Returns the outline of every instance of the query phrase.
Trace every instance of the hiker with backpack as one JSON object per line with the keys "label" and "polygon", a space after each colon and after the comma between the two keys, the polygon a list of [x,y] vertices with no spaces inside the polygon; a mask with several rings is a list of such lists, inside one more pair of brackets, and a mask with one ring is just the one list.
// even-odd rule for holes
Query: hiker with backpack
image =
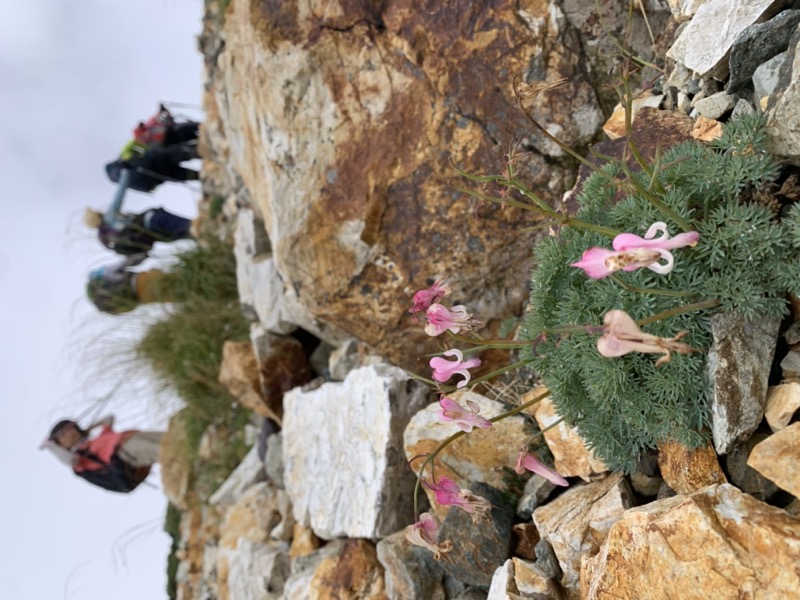
{"label": "hiker with backpack", "polygon": [[173,298],[169,274],[157,269],[152,269],[145,271],[133,271],[132,268],[142,263],[148,256],[144,253],[131,255],[119,262],[99,267],[90,272],[86,289],[87,296],[97,309],[108,314],[119,314],[130,311],[141,304],[155,302],[170,302]]}
{"label": "hiker with backpack", "polygon": [[[155,116],[139,124],[134,131],[134,138],[127,143],[117,159],[106,164],[106,174],[112,182],[119,183],[121,187],[150,193],[159,185],[167,181],[182,182],[197,180],[200,176],[196,170],[184,167],[181,163],[198,157],[196,147],[199,125],[196,121],[177,122],[167,108],[162,104]],[[123,186],[123,177],[126,172],[130,173]]]}
{"label": "hiker with backpack", "polygon": [[[65,419],[55,424],[41,447],[50,449],[63,461],[70,465],[75,474],[92,484],[112,492],[127,493],[132,491],[145,480],[153,464],[157,463],[163,432],[132,430],[117,432],[113,431],[114,416],[109,416],[82,429],[75,420]],[[90,436],[91,432],[96,429],[100,430],[98,434]]]}
{"label": "hiker with backpack", "polygon": [[121,255],[129,255],[149,252],[155,242],[172,242],[191,237],[191,220],[171,213],[160,207],[150,209],[138,214],[121,212],[124,187],[121,194],[118,190],[110,206],[104,213],[87,207],[84,216],[84,224],[91,229],[96,229],[99,241],[106,247]]}

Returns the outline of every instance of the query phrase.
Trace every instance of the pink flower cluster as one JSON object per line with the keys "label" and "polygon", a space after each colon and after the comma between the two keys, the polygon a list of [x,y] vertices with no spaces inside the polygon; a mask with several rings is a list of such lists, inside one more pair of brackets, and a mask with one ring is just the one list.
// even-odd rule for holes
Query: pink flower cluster
{"label": "pink flower cluster", "polygon": [[444,279],[438,278],[430,288],[416,292],[413,297],[413,305],[409,312],[416,316],[418,313],[425,312],[426,323],[425,332],[431,336],[437,336],[448,330],[455,334],[469,330],[474,326],[480,326],[484,323],[473,319],[471,314],[467,313],[465,305],[458,305],[448,308],[438,302],[451,294],[452,288]]}
{"label": "pink flower cluster", "polygon": [[674,338],[664,338],[642,332],[631,317],[622,310],[610,310],[604,317],[603,333],[597,342],[597,349],[602,356],[609,357],[618,357],[633,352],[664,354],[655,362],[656,367],[671,361],[671,352],[682,354],[689,354],[696,350],[680,340],[689,332],[679,332]]}
{"label": "pink flower cluster", "polygon": [[[437,302],[451,293],[451,288],[441,279],[437,279],[431,287],[417,292],[413,298],[413,305],[409,312],[416,314],[424,311],[427,319],[425,330],[429,335],[438,335],[446,330],[457,333],[481,322],[472,319],[463,306],[456,306],[448,309]],[[492,506],[485,498],[473,494],[469,489],[461,488],[450,478],[444,476],[435,481],[423,481],[424,486],[433,492],[436,503],[445,506],[455,506],[471,514],[474,521],[487,518]],[[463,432],[471,432],[475,428],[487,429],[492,427],[491,421],[479,415],[480,406],[469,398],[465,400],[466,408],[453,399],[443,395],[439,401],[440,406],[439,417],[444,422],[453,422]],[[440,384],[449,381],[455,374],[462,377],[455,387],[462,388],[469,383],[471,376],[469,369],[480,366],[481,362],[478,358],[464,359],[463,353],[458,349],[452,348],[442,354],[454,360],[438,357],[432,358],[429,363],[433,371],[433,380]],[[435,518],[429,513],[422,513],[418,521],[406,528],[405,537],[410,543],[430,549],[437,561],[453,548],[451,541],[438,542],[438,525]],[[567,486],[568,482],[559,474],[548,468],[524,449],[518,457],[516,468],[520,474],[527,470],[538,473],[558,485]]]}
{"label": "pink flower cluster", "polygon": [[[630,233],[623,233],[616,236],[612,243],[614,251],[598,247],[592,247],[584,252],[580,261],[571,264],[571,266],[583,269],[587,276],[594,279],[604,278],[619,270],[632,271],[645,266],[659,274],[668,274],[674,268],[674,258],[670,250],[696,245],[700,235],[696,232],[682,233],[674,237],[670,237],[665,222],[655,222],[646,232],[644,238]],[[659,231],[663,235],[654,238]]]}
{"label": "pink flower cluster", "polygon": [[[621,270],[629,272],[645,266],[658,274],[668,274],[675,265],[671,250],[697,244],[699,233],[689,232],[670,237],[665,222],[655,222],[642,237],[628,233],[617,234],[612,243],[614,251],[594,246],[584,252],[581,260],[570,265],[583,269],[590,278],[601,279]],[[599,353],[606,357],[619,357],[633,351],[662,354],[655,366],[669,362],[672,353],[688,354],[695,349],[680,341],[688,332],[679,332],[674,338],[663,338],[642,332],[631,317],[622,310],[611,310],[606,313],[597,346]],[[479,324],[460,304],[449,309],[438,302],[451,294],[451,287],[440,277],[430,288],[416,292],[413,298],[412,314],[425,313],[426,321],[425,330],[428,335],[437,336],[448,330],[455,334]],[[458,485],[450,478],[443,476],[436,481],[423,481],[424,486],[433,493],[436,503],[445,506],[455,506],[471,514],[474,520],[487,519],[492,507],[487,500]],[[451,358],[435,357],[430,360],[434,382],[443,383],[459,374],[462,378],[455,386],[463,389],[471,379],[470,369],[481,365],[480,358],[465,359],[462,352],[454,348],[444,352],[442,356]],[[472,432],[474,428],[488,429],[492,427],[491,421],[479,415],[479,405],[466,398],[466,408],[450,397],[441,395],[439,416],[442,421],[454,423],[463,432]],[[423,513],[418,521],[406,528],[405,537],[413,544],[428,548],[437,560],[454,547],[450,541],[438,542],[438,525],[431,513]],[[569,486],[565,478],[545,465],[524,448],[518,455],[515,471],[519,474],[529,471],[539,475],[559,486]],[[598,331],[593,327],[586,330]]]}
{"label": "pink flower cluster", "polygon": [[[585,251],[580,261],[571,264],[571,266],[583,269],[587,276],[594,279],[604,278],[619,270],[632,271],[645,266],[659,274],[668,274],[674,268],[674,257],[670,251],[678,248],[697,245],[699,234],[693,231],[670,237],[665,222],[656,222],[649,227],[643,238],[631,233],[623,233],[616,236],[612,243],[614,251],[598,247],[592,247]],[[642,332],[628,314],[620,310],[612,310],[605,314],[602,334],[597,343],[598,352],[604,357],[619,357],[631,352],[639,352],[663,354],[656,362],[656,367],[669,362],[673,353],[688,354],[696,350],[680,341],[688,332],[679,332],[674,338],[663,338]]]}

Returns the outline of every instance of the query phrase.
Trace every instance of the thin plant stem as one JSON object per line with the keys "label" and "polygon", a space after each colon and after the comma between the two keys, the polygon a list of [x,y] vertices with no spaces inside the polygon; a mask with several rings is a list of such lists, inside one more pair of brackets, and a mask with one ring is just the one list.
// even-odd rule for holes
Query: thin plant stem
{"label": "thin plant stem", "polygon": [[455,187],[454,189],[462,192],[479,199],[499,204],[512,206],[550,218],[565,226],[593,231],[612,238],[619,234],[620,231],[607,227],[598,225],[561,214],[554,210],[550,209],[544,209],[537,205],[533,205],[518,201],[510,197],[500,198],[465,188],[459,187]]}
{"label": "thin plant stem", "polygon": [[[454,334],[451,334],[451,338],[457,341],[472,344],[480,344],[480,349],[491,348],[512,348],[525,346],[530,342],[515,340],[493,339],[493,340],[470,338]],[[470,351],[474,351],[478,348],[471,348]]]}
{"label": "thin plant stem", "polygon": [[[417,476],[417,479],[414,490],[414,510],[415,520],[419,519],[418,502],[419,492],[423,475],[427,466],[430,464],[433,472],[433,462],[438,454],[454,441],[469,433],[465,431],[458,431],[441,442],[437,447],[426,459],[421,466]],[[550,391],[548,390],[529,401],[509,411],[488,419],[490,422],[494,423],[516,414],[537,403],[550,395]],[[559,421],[542,430],[531,439],[531,441],[546,431],[560,422]]]}
{"label": "thin plant stem", "polygon": [[430,379],[421,376],[407,370],[407,374],[412,378],[433,386],[435,386],[438,384],[436,382]]}
{"label": "thin plant stem", "polygon": [[522,360],[512,364],[502,367],[486,375],[477,378],[471,381],[472,386],[502,374],[510,370],[516,369],[521,367],[527,364],[527,360]]}
{"label": "thin plant stem", "polygon": [[720,301],[716,298],[711,300],[691,304],[664,311],[648,317],[636,321],[637,325],[642,326],[681,314],[715,307],[719,305]]}

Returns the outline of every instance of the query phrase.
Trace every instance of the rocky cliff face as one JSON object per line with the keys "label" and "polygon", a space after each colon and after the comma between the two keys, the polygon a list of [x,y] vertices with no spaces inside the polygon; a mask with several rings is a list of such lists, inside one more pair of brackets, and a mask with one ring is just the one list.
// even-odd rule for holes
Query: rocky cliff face
{"label": "rocky cliff face", "polygon": [[[784,11],[781,37],[769,29],[775,0],[727,0],[642,2],[630,21],[626,3],[606,2],[599,15],[579,0],[303,1],[230,0],[224,12],[211,0],[200,42],[208,67],[203,157],[205,191],[227,199],[228,216],[235,217],[235,244],[241,303],[253,313],[252,343],[228,352],[220,378],[240,401],[262,416],[284,419],[282,432],[268,419],[247,458],[203,506],[193,493],[176,444],[166,444],[163,474],[170,501],[182,508],[177,600],[297,600],[309,598],[504,600],[520,598],[739,598],[744,592],[767,598],[798,597],[800,454],[800,329],[796,323],[784,334],[791,351],[781,363],[785,382],[764,394],[771,359],[757,359],[760,376],[742,354],[755,354],[752,341],[717,361],[739,367],[722,378],[742,383],[713,416],[715,430],[738,432],[718,457],[712,445],[694,450],[669,442],[643,455],[631,476],[606,472],[575,430],[563,424],[543,437],[559,471],[573,480],[565,491],[537,475],[526,481],[508,478],[519,448],[530,442],[530,416],[544,429],[558,417],[548,402],[458,440],[438,455],[436,470],[489,501],[493,508],[485,521],[440,503],[430,489],[426,497],[453,551],[441,562],[404,539],[403,524],[410,521],[414,479],[407,470],[457,430],[439,418],[439,404],[401,370],[380,364],[382,356],[409,368],[429,344],[406,316],[410,295],[438,274],[458,280],[456,298],[493,325],[520,312],[526,293],[533,220],[521,210],[472,203],[462,192],[453,164],[471,172],[500,173],[511,142],[526,153],[515,162],[521,179],[554,204],[573,174],[559,149],[538,136],[511,99],[514,75],[529,83],[567,77],[569,85],[537,100],[532,111],[549,130],[576,147],[590,141],[613,101],[614,38],[625,27],[635,56],[650,61],[651,42],[671,45],[679,21],[691,21],[683,31],[708,41],[676,41],[658,94],[645,94],[631,134],[648,157],[688,135],[706,141],[728,116],[767,107],[768,124],[798,123],[784,112],[797,105],[797,11]],[[728,14],[743,15],[758,4],[764,12],[737,26],[773,43],[772,77],[734,61],[736,44],[750,49],[752,38],[733,35],[733,49],[722,47],[732,32]],[[520,382],[492,398],[467,390],[453,397],[472,401],[486,418],[544,393]],[[708,50],[731,57],[729,87],[696,66]],[[306,358],[293,334],[298,325],[327,341]],[[325,375],[305,386],[282,375],[312,371]],[[224,445],[225,434],[209,427],[202,447]],[[796,161],[799,144],[794,137],[775,154]],[[619,109],[604,128],[613,141],[621,133]],[[751,81],[752,87],[731,96],[731,81]],[[603,153],[621,151],[622,139],[597,146]],[[171,422],[169,438],[183,433]],[[774,331],[763,344],[775,348]]]}
{"label": "rocky cliff face", "polygon": [[[298,3],[269,0],[233,0],[223,12],[211,3],[200,42],[208,67],[205,140],[207,162],[217,162],[216,177],[243,183],[266,226],[277,270],[288,293],[322,323],[332,323],[398,364],[411,367],[429,343],[406,315],[408,297],[439,274],[482,284],[480,288],[459,286],[460,298],[496,326],[506,317],[519,315],[525,297],[534,233],[523,230],[536,222],[529,214],[488,203],[479,205],[457,189],[464,184],[453,165],[473,173],[501,173],[510,144],[527,151],[515,165],[548,203],[555,203],[571,184],[573,169],[560,159],[561,151],[538,134],[515,104],[511,83],[515,76],[529,82],[568,77],[569,84],[534,108],[542,123],[570,144],[582,146],[592,139],[604,119],[589,77],[596,75],[582,50],[597,24],[542,0],[481,2],[318,0]],[[584,40],[568,18],[577,18],[589,32]]]}

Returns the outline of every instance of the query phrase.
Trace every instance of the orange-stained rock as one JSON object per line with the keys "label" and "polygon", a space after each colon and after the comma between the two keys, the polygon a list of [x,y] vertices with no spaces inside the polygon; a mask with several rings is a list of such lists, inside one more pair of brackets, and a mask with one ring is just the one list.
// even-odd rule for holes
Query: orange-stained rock
{"label": "orange-stained rock", "polygon": [[696,120],[691,132],[691,136],[696,140],[706,142],[710,142],[718,138],[722,135],[722,123],[716,120],[700,115]]}
{"label": "orange-stained rock", "polygon": [[[617,104],[612,114],[608,119],[603,126],[604,133],[612,140],[618,139],[626,135],[625,126],[625,120],[626,108],[621,104]],[[635,122],[636,115],[642,108],[646,107],[658,109],[664,97],[663,94],[655,95],[649,92],[634,98],[632,103],[631,122]]]}
{"label": "orange-stained rock", "polygon": [[751,452],[747,462],[748,465],[772,481],[778,486],[796,496],[800,498],[800,423],[794,423],[769,437],[755,446]]}
{"label": "orange-stained rock", "polygon": [[710,444],[691,450],[679,442],[670,441],[658,443],[658,462],[664,482],[679,494],[690,494],[708,485],[728,482],[719,464],[716,452]]}
{"label": "orange-stained rock", "polygon": [[684,600],[739,600],[743,598],[757,598],[761,600],[781,600],[800,597],[800,521],[781,510],[757,500],[727,483],[707,487],[688,496],[676,496],[629,510],[611,529],[598,554],[584,561],[581,576],[581,597],[585,600],[661,600],[665,598],[680,598]]}
{"label": "orange-stained rock", "polygon": [[185,511],[194,501],[191,485],[192,479],[192,467],[190,459],[188,435],[186,429],[183,411],[180,411],[170,418],[169,425],[163,437],[159,451],[160,472],[163,492],[169,501],[179,509]]}
{"label": "orange-stained rock", "polygon": [[271,539],[281,539],[287,541],[291,539],[294,520],[286,491],[277,488],[269,482],[260,482],[251,487],[231,506],[226,510],[220,533],[219,547],[226,549],[236,548],[239,539],[243,538],[258,543],[265,542]]}
{"label": "orange-stained rock", "polygon": [[197,505],[181,514],[179,531],[180,535],[179,549],[175,555],[181,560],[176,577],[176,582],[182,591],[184,600],[191,600],[201,596],[204,590],[213,592],[210,596],[216,596],[216,575],[217,571],[216,548],[218,537],[218,521],[219,517],[216,511],[204,505]]}
{"label": "orange-stained rock", "polygon": [[501,173],[508,145],[519,139],[538,150],[516,158],[520,177],[547,202],[556,203],[572,176],[572,169],[545,156],[563,152],[537,131],[515,104],[513,78],[519,75],[529,81],[569,80],[565,88],[537,99],[532,109],[540,121],[571,145],[586,145],[604,120],[588,78],[581,42],[560,8],[547,2],[443,3],[439,0],[399,0],[386,3],[316,0],[299,4],[264,0],[231,1],[224,18],[208,19],[201,39],[213,97],[205,100],[217,122],[204,128],[204,154],[239,175],[262,216],[273,247],[275,264],[288,292],[320,321],[334,323],[398,365],[421,367],[418,357],[439,347],[407,315],[411,296],[441,273],[471,284],[460,286],[459,298],[496,332],[503,318],[519,315],[527,296],[525,274],[531,266],[530,248],[538,233],[524,229],[540,220],[530,212],[484,203],[476,213],[476,203],[456,187],[478,188],[457,175],[453,165],[471,172]]}
{"label": "orange-stained rock", "polygon": [[[462,487],[469,487],[470,482],[481,481],[501,490],[507,488],[503,466],[514,469],[520,449],[531,436],[532,431],[527,427],[523,418],[516,415],[497,422],[490,429],[476,429],[448,445],[434,460],[436,477],[448,476]],[[437,401],[413,415],[404,433],[404,444],[406,460],[424,456],[433,452],[442,441],[460,430],[451,422],[442,422],[439,416],[440,406]],[[465,407],[467,398],[480,406],[480,415],[488,419],[506,411],[502,404],[472,391],[460,391],[448,395]],[[431,502],[431,512],[443,521],[450,507],[434,503],[434,494],[425,488]],[[416,458],[410,466],[416,473],[421,468],[424,459]],[[430,469],[426,468],[425,477],[430,480]]]}
{"label": "orange-stained rock", "polygon": [[542,538],[550,542],[557,557],[563,573],[561,583],[565,588],[578,589],[582,555],[593,556],[599,549],[610,529],[633,503],[631,490],[621,474],[613,474],[600,481],[571,487],[559,497],[534,511],[533,520]]}
{"label": "orange-stained rock", "polygon": [[388,600],[385,590],[383,568],[378,561],[374,544],[364,539],[351,539],[346,541],[343,550],[338,556],[323,559],[316,569],[311,581],[309,592],[311,597],[320,600]]}
{"label": "orange-stained rock", "polygon": [[299,522],[295,522],[294,525],[289,554],[293,558],[305,556],[309,554],[320,547],[321,543],[320,539],[316,537],[311,528],[306,526]]}
{"label": "orange-stained rock", "polygon": [[562,596],[560,587],[556,581],[545,576],[537,567],[535,563],[514,557],[511,559],[514,569],[514,580],[517,589],[523,598],[546,598],[549,600],[559,600]]}
{"label": "orange-stained rock", "polygon": [[[564,477],[578,476],[587,481],[591,480],[592,476],[609,471],[604,462],[595,456],[593,452],[586,447],[585,442],[576,429],[563,422],[543,434],[545,440],[554,458],[554,468]],[[534,415],[540,429],[544,429],[550,426],[560,418],[556,411],[551,397],[547,397],[528,410]],[[529,401],[547,389],[543,387],[536,387],[520,399],[523,403]]]}
{"label": "orange-stained rock", "polygon": [[260,415],[280,422],[280,407],[268,405],[261,393],[261,385],[259,377],[259,366],[250,341],[237,342],[228,340],[223,343],[223,356],[218,379],[240,404]]}
{"label": "orange-stained rock", "polygon": [[765,417],[772,431],[777,431],[783,429],[788,425],[800,406],[800,383],[792,382],[770,387],[767,394],[767,402],[765,410]]}

